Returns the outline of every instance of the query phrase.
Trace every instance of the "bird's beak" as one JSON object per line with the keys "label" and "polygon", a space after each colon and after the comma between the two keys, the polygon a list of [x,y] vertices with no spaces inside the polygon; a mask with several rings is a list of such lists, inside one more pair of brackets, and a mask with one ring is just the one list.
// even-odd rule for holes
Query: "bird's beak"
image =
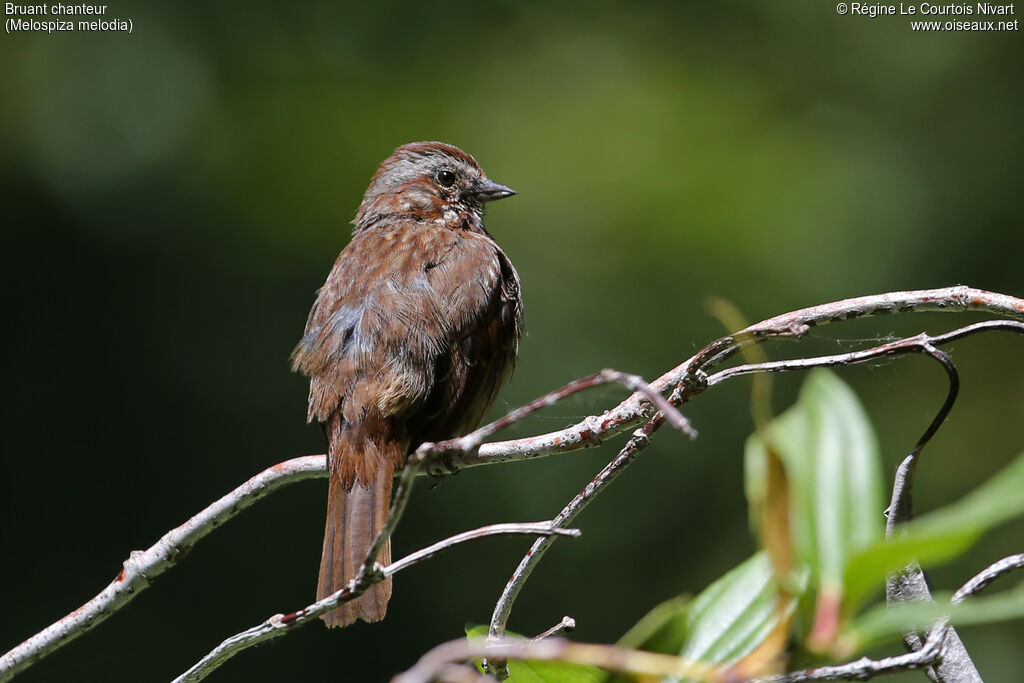
{"label": "bird's beak", "polygon": [[486,179],[474,188],[474,195],[480,200],[485,202],[492,201],[516,195],[516,191],[504,185]]}

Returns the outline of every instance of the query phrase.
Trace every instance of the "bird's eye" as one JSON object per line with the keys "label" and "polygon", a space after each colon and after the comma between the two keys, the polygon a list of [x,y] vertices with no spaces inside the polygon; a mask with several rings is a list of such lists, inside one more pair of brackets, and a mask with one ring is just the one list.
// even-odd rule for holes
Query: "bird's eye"
{"label": "bird's eye", "polygon": [[448,170],[441,170],[436,173],[436,178],[439,184],[440,184],[444,187],[450,187],[455,183],[456,177],[452,171]]}

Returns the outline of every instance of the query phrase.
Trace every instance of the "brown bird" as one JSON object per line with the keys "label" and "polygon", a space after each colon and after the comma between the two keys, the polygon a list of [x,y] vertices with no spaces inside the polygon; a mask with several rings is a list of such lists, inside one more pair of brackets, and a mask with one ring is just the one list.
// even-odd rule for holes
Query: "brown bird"
{"label": "brown bird", "polygon": [[[517,194],[514,190],[489,180],[471,155],[441,142],[416,142],[400,147],[377,168],[355,218],[352,239],[339,255],[310,312],[303,337],[292,355],[292,368],[310,376],[308,421],[319,420],[327,434],[329,471],[327,516],[317,594],[319,600],[343,588],[357,573],[367,551],[387,519],[393,477],[421,442],[442,440],[467,433],[479,425],[516,360],[522,320],[519,278],[510,260],[482,225],[486,202]],[[372,622],[383,619],[391,592],[390,578],[323,617],[328,626],[347,626],[359,618]],[[380,565],[390,563],[390,542],[378,558]]]}

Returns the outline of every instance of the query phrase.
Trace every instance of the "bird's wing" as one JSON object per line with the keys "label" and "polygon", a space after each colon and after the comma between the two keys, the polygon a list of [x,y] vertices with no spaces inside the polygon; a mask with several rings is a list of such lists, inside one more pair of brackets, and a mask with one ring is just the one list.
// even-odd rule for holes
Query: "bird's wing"
{"label": "bird's wing", "polygon": [[[339,408],[347,422],[358,423],[371,411],[382,417],[407,416],[421,406],[434,389],[438,360],[460,344],[501,345],[502,331],[480,323],[490,311],[497,310],[500,319],[501,304],[504,256],[489,238],[418,223],[402,223],[390,229],[365,231],[356,234],[339,256],[310,313],[303,338],[293,353],[293,367],[311,377],[308,418],[324,421]],[[467,335],[483,326],[479,338],[466,343]],[[476,349],[466,348],[459,356],[472,357]]]}
{"label": "bird's wing", "polygon": [[445,353],[436,358],[434,388],[410,422],[409,429],[414,441],[445,439],[475,429],[486,413],[515,362],[522,323],[522,310],[518,274],[501,249],[487,235],[471,234],[458,244],[444,264],[438,267],[448,269],[433,278],[443,306],[447,309],[452,333]]}

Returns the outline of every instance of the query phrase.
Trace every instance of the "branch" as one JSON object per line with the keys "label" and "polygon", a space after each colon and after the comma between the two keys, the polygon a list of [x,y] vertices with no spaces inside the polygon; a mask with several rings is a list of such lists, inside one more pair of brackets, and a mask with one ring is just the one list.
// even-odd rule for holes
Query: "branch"
{"label": "branch", "polygon": [[[912,497],[913,481],[920,453],[947,418],[958,396],[960,383],[957,369],[949,356],[926,343],[922,349],[942,365],[946,373],[949,385],[945,401],[910,453],[901,463],[896,472],[890,505],[885,511],[886,519],[886,536],[893,536],[898,525],[909,521],[912,517]],[[901,595],[895,593],[890,597],[894,602],[912,598],[910,595]],[[927,599],[929,595],[926,587],[924,595]]]}
{"label": "branch", "polygon": [[[922,436],[897,470],[891,503],[887,510],[887,534],[892,534],[896,524],[910,520],[912,513],[911,493],[914,472],[921,452],[943,423],[954,405],[959,389],[959,376],[951,358],[936,347],[982,332],[996,330],[1024,333],[1024,323],[996,319],[966,326],[945,334],[934,336],[922,334],[859,351],[820,357],[743,365],[727,369],[708,377],[707,383],[709,387],[731,378],[758,372],[777,372],[863,363],[885,357],[914,352],[924,353],[938,361],[947,373],[949,388],[945,401]],[[945,636],[945,655],[937,666],[929,666],[927,675],[935,681],[980,682],[981,678],[955,629],[949,627]],[[920,567],[915,563],[887,579],[886,592],[890,603],[912,600],[931,600],[926,578]],[[904,640],[910,650],[920,650],[924,645],[918,633],[907,633]]]}
{"label": "branch", "polygon": [[392,679],[392,683],[427,683],[441,679],[442,672],[446,675],[453,663],[479,658],[554,661],[561,661],[593,666],[608,670],[658,677],[674,677],[713,682],[726,680],[720,668],[703,662],[674,656],[624,648],[617,646],[574,642],[556,638],[529,640],[503,638],[497,641],[478,639],[459,639],[439,645],[427,653],[410,669]]}
{"label": "branch", "polygon": [[[908,353],[923,353],[938,358],[931,347],[939,347],[981,332],[994,331],[1010,331],[1024,334],[1024,322],[1005,320],[991,320],[965,326],[941,335],[929,335],[924,333],[890,342],[866,349],[840,354],[740,365],[726,369],[707,377],[704,383],[710,388],[728,379],[757,373],[772,372],[802,371],[820,367],[832,367],[859,364]],[[918,445],[922,448],[932,436],[946,416],[941,414],[941,420],[937,417]]]}
{"label": "branch", "polygon": [[[376,565],[376,559],[400,521],[409,499],[416,476],[441,459],[476,451],[482,439],[578,391],[608,383],[618,382],[646,396],[662,410],[657,416],[663,420],[668,419],[681,430],[695,436],[693,429],[676,408],[649,387],[640,377],[606,369],[601,372],[571,383],[465,436],[441,442],[421,444],[407,462],[400,475],[386,523],[367,552],[359,571],[346,588],[304,609],[288,615],[276,615],[261,624],[227,639],[175,681],[200,681],[240,651],[282,634],[287,629],[307,622],[345,602],[355,599],[373,585],[395,572],[455,544],[480,537],[479,531],[462,534],[383,568]],[[543,531],[531,530],[532,534],[552,538],[558,535],[579,535],[563,530],[569,519],[556,519],[543,525]],[[513,528],[517,525],[493,525],[489,530]],[[524,532],[504,530],[504,534]]]}
{"label": "branch", "polygon": [[[660,388],[645,382],[641,377],[608,369],[571,382],[520,407],[464,436],[436,443],[425,443],[416,451],[419,460],[440,453],[458,460],[449,464],[449,469],[499,462],[518,461],[599,444],[605,439],[626,430],[616,421],[604,420],[590,428],[583,427],[599,419],[593,415],[573,427],[539,436],[483,445],[485,439],[539,411],[583,390],[612,383],[618,383],[635,392],[619,408],[636,399],[639,409],[637,423],[647,419],[653,410],[652,405],[667,416],[672,425],[692,438],[696,438],[697,433],[672,402],[660,394],[670,386],[662,382]],[[538,441],[552,443],[556,448],[542,451],[537,450]],[[559,434],[567,434],[568,441],[563,441]],[[514,450],[507,450],[510,444]]]}
{"label": "branch", "polygon": [[79,608],[20,644],[0,657],[0,681],[6,681],[22,670],[96,626],[148,587],[156,577],[179,562],[194,544],[224,522],[232,518],[267,494],[288,484],[323,475],[323,456],[307,456],[283,462],[266,469],[163,536],[158,542],[145,551],[132,551],[118,576],[99,594]]}
{"label": "branch", "polygon": [[[938,676],[951,676],[942,680],[961,681],[968,680],[969,670],[944,671],[943,666],[950,657],[956,654],[950,650],[951,644],[949,634],[955,633],[951,627],[946,628],[948,622],[944,619],[933,625],[921,646],[910,653],[878,660],[863,658],[847,664],[805,670],[759,680],[755,683],[800,683],[804,681],[866,679],[881,674],[887,674],[910,669],[935,668]],[[1008,573],[1024,567],[1024,553],[1009,556],[992,564],[967,581],[951,598],[951,604],[957,604],[979,592],[995,580]],[[975,670],[975,680],[982,680]],[[968,658],[967,662],[973,671],[973,665]]]}
{"label": "branch", "polygon": [[[923,352],[945,361],[955,381],[955,369],[945,355],[935,349],[933,345],[948,343],[975,333],[993,329],[1024,331],[1024,324],[1008,321],[990,321],[973,325],[936,337],[923,334],[862,351],[819,358],[745,365],[720,372],[704,381],[681,383],[668,401],[637,377],[611,370],[606,370],[568,384],[463,437],[443,442],[423,444],[403,473],[389,522],[366,558],[360,577],[372,570],[373,561],[400,517],[413,478],[424,463],[440,454],[465,460],[467,455],[477,452],[483,440],[500,430],[578,391],[610,382],[619,382],[638,392],[624,404],[640,395],[649,400],[661,411],[635,434],[615,459],[598,474],[592,482],[565,507],[552,522],[557,525],[566,525],[649,444],[649,438],[663,423],[667,416],[676,427],[695,437],[689,424],[675,408],[676,404],[726,379],[754,372],[795,370],[828,365],[853,364],[908,352]],[[549,537],[537,540],[520,563],[499,599],[492,616],[489,637],[493,641],[503,636],[512,607],[524,584],[554,539]],[[945,418],[955,398],[955,389],[940,412],[915,448],[915,455],[925,445]],[[693,358],[709,358],[706,365],[697,369],[695,376],[711,363],[724,361],[729,351],[716,342]],[[487,670],[502,677],[508,677],[503,661],[486,661]],[[795,328],[787,315],[787,327],[778,331],[779,335],[791,333]],[[832,311],[831,307],[816,307],[821,310]],[[768,338],[766,332],[756,338]],[[761,323],[747,330],[765,326]]]}
{"label": "branch", "polygon": [[875,660],[864,657],[846,664],[819,667],[758,679],[752,683],[801,683],[805,681],[846,680],[866,680],[879,675],[924,668],[941,661],[944,653],[946,622],[944,621],[932,628],[921,649],[901,655]]}
{"label": "branch", "polygon": [[[392,679],[392,683],[429,683],[434,680],[483,682],[491,680],[466,667],[455,666],[455,662],[480,658],[530,660],[554,660],[594,666],[607,670],[658,677],[673,676],[716,682],[735,680],[733,671],[723,667],[689,659],[628,649],[610,645],[597,645],[549,639],[541,641],[540,637],[528,641],[508,638],[480,640],[456,640],[437,646],[422,657],[413,668]],[[810,681],[865,680],[876,676],[935,666],[947,656],[946,620],[942,620],[931,628],[921,648],[906,654],[875,660],[865,657],[845,664],[820,667],[755,679],[752,683],[801,683]],[[991,565],[964,584],[951,599],[955,604],[978,592],[998,578],[1010,572],[1024,567],[1024,553],[1005,558]],[[573,620],[566,617],[552,632]]]}
{"label": "branch", "polygon": [[190,683],[201,681],[240,651],[284,634],[308,623],[342,604],[358,598],[368,589],[385,578],[433,557],[439,553],[456,546],[490,536],[503,535],[527,535],[579,537],[580,533],[577,529],[556,528],[551,522],[532,523],[510,523],[490,525],[455,535],[411,554],[371,573],[362,573],[354,579],[343,589],[326,598],[290,614],[277,614],[258,625],[228,638],[179,677],[173,683]]}
{"label": "branch", "polygon": [[[930,344],[926,344],[924,350],[941,364],[947,376],[949,386],[946,399],[936,415],[909,455],[900,464],[895,475],[891,502],[886,511],[886,535],[891,536],[895,533],[896,525],[910,521],[913,515],[912,498],[913,481],[920,453],[944,422],[958,397],[960,382],[958,372],[951,358]],[[945,653],[937,663],[928,666],[925,671],[926,676],[937,683],[948,681],[956,683],[981,683],[982,679],[958,633],[950,626],[945,629]],[[886,580],[886,598],[888,605],[909,601],[931,601],[931,596],[927,577],[916,560],[899,572],[889,575]],[[926,647],[917,631],[907,631],[902,639],[910,651],[919,651]]]}
{"label": "branch", "polygon": [[[466,667],[455,667],[454,663],[471,659],[560,661],[592,666],[607,670],[656,678],[669,677],[719,683],[738,680],[735,672],[726,667],[676,656],[629,649],[617,646],[576,643],[559,639],[529,640],[503,638],[496,640],[456,640],[438,646],[427,653],[409,670],[393,678],[391,683],[429,683],[433,681],[487,681]],[[801,683],[807,681],[848,680],[865,680],[878,675],[923,668],[940,660],[943,653],[944,622],[931,631],[924,647],[914,652],[878,660],[865,657],[846,664],[821,667],[757,679],[752,683]]]}
{"label": "branch", "polygon": [[[564,507],[552,521],[555,526],[562,526],[569,524],[575,516],[626,468],[650,443],[650,437],[664,422],[663,413],[658,413],[639,429],[610,463],[604,467],[592,481]],[[536,540],[521,561],[503,591],[493,611],[489,629],[488,641],[493,643],[504,637],[508,619],[515,601],[533,570],[546,552],[554,538],[550,537]],[[503,680],[509,676],[504,660],[486,659],[484,663],[485,671]]]}
{"label": "branch", "polygon": [[574,619],[566,615],[560,622],[532,639],[534,641],[541,640],[573,631],[576,627],[576,623]]}
{"label": "branch", "polygon": [[[927,353],[942,363],[950,379],[950,391],[943,406],[915,447],[912,454],[913,462],[944,421],[955,401],[959,386],[955,367],[947,355],[934,347],[981,332],[993,330],[1006,330],[1024,333],[1024,323],[997,320],[974,324],[934,337],[924,333],[864,350],[815,358],[750,364],[734,367],[705,378],[703,382],[689,383],[684,390],[678,391],[668,400],[674,405],[727,379],[757,372],[777,372],[862,363],[884,357],[913,352]],[[595,479],[562,510],[554,521],[568,523],[649,444],[649,436],[661,426],[663,411],[650,420],[623,449],[617,457],[599,473]],[[546,538],[535,541],[516,569],[499,598],[491,619],[489,637],[492,642],[504,636],[512,607],[526,581],[554,539]],[[965,663],[973,669],[968,655],[954,630],[949,628],[949,644],[953,654],[948,661]],[[509,676],[504,661],[484,660],[485,671],[503,680]],[[699,358],[718,343],[716,342],[693,358]],[[715,357],[720,358],[725,351],[718,350]]]}
{"label": "branch", "polygon": [[[836,322],[877,315],[916,312],[987,312],[1024,320],[1024,299],[962,286],[935,289],[896,292],[853,298],[801,309],[762,321],[713,342],[696,354],[649,384],[652,390],[660,393],[686,383],[699,385],[702,374],[733,356],[743,346],[778,337],[798,337],[807,333],[810,328]],[[635,394],[599,416],[591,416],[568,428],[531,437],[482,445],[477,454],[462,459],[458,464],[463,467],[534,458],[593,446],[639,425],[651,417],[653,409],[641,395]],[[690,393],[694,395],[704,390],[696,385]]]}
{"label": "branch", "polygon": [[[95,626],[126,604],[137,594],[149,586],[156,577],[178,562],[198,540],[254,503],[263,494],[295,482],[327,475],[326,456],[316,455],[292,459],[270,467],[235,489],[168,533],[145,552],[133,551],[115,580],[93,599],[0,657],[0,683],[8,680],[18,673]],[[374,562],[397,524],[408,500],[413,479],[441,456],[454,449],[462,453],[475,452],[480,440],[573,393],[608,383],[620,383],[651,398],[658,406],[666,409],[678,427],[695,435],[687,420],[639,377],[612,370],[605,371],[576,381],[531,403],[453,443],[423,444],[403,472],[395,492],[387,524],[368,553],[357,577],[361,579],[375,573]]]}
{"label": "branch", "polygon": [[[676,387],[668,402],[676,406],[709,388],[703,381],[706,372],[734,355],[741,347],[776,337],[799,337],[811,327],[871,315],[925,311],[982,311],[1024,319],[1024,300],[963,286],[938,289],[900,292],[854,298],[803,309],[765,320],[714,342],[649,385],[629,384],[632,376],[598,373],[550,394],[473,433],[477,443],[466,442],[452,449],[456,454],[452,464],[463,467],[539,457],[593,446],[651,419],[656,410],[666,410],[661,393]],[[264,493],[293,482],[326,475],[326,458],[322,455],[292,459],[267,469],[167,534],[145,552],[133,552],[116,579],[92,600],[0,657],[0,683],[95,626],[145,588],[155,577],[177,562],[192,545],[216,527],[250,505]],[[480,441],[502,428],[578,390],[615,381],[635,389],[634,394],[604,414],[589,417],[568,428],[532,437],[480,445]],[[686,419],[667,411],[674,424],[688,433]],[[1008,321],[995,321],[994,325],[1013,325]]]}
{"label": "branch", "polygon": [[1008,573],[1024,567],[1024,553],[1009,556],[992,564],[965,583],[951,598],[952,604],[958,604],[968,597],[972,596],[984,589],[995,580]]}

